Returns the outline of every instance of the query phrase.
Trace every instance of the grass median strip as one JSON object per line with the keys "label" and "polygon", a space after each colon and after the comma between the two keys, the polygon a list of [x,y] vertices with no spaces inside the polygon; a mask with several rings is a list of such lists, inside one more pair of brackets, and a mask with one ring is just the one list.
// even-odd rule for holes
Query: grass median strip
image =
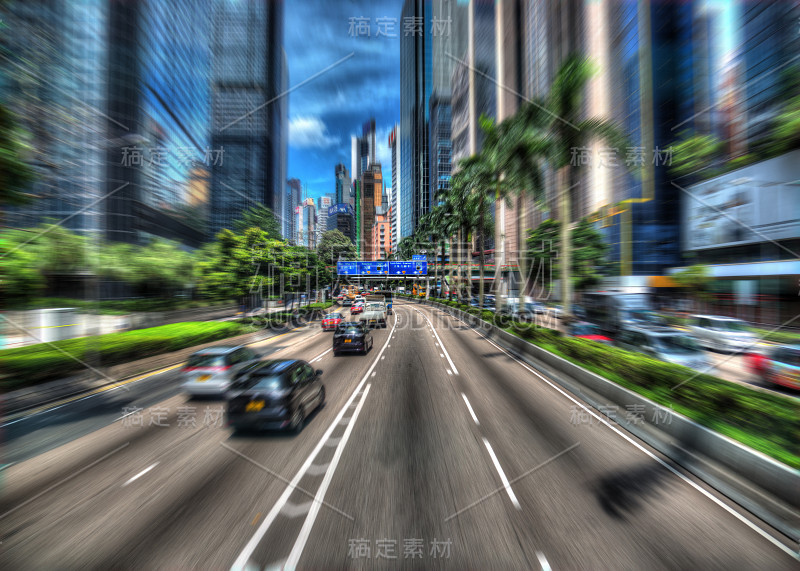
{"label": "grass median strip", "polygon": [[[699,424],[724,435],[796,469],[800,469],[800,402],[796,399],[759,391],[706,374],[699,374],[683,366],[667,363],[636,353],[586,340],[567,337],[555,330],[501,318],[492,313],[452,302],[434,303],[460,309],[497,326],[535,345],[618,384],[693,420]],[[689,379],[674,391],[675,384],[685,379]]]}
{"label": "grass median strip", "polygon": [[313,318],[316,313],[330,307],[332,303],[315,303],[301,308],[295,312],[279,312],[260,317],[248,318],[227,322],[186,322],[130,331],[30,345],[25,347],[0,350],[0,393],[6,392],[71,376],[85,369],[84,363],[94,367],[108,367],[233,337],[303,319]]}

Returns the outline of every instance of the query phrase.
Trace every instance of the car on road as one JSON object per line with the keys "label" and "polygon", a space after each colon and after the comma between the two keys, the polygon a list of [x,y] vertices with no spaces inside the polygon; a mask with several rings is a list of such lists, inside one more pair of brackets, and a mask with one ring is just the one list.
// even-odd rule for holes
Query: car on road
{"label": "car on road", "polygon": [[604,335],[600,329],[596,325],[586,322],[576,322],[569,326],[568,331],[569,335],[575,337],[589,340],[609,345],[613,345],[612,339]]}
{"label": "car on road", "polygon": [[692,315],[688,327],[693,336],[697,338],[700,344],[709,349],[724,352],[746,352],[757,343],[758,339],[747,323],[739,319],[726,317],[703,315]]}
{"label": "car on road", "polygon": [[800,390],[800,344],[796,345],[781,346],[774,349],[769,357],[765,366],[765,380],[770,383],[798,390]]}
{"label": "car on road", "polygon": [[332,350],[335,357],[344,352],[359,352],[366,354],[372,347],[374,343],[373,337],[370,331],[363,323],[355,322],[344,322],[339,325],[334,333]]}
{"label": "car on road", "polygon": [[228,390],[236,375],[258,364],[261,360],[261,355],[249,348],[242,346],[233,346],[221,345],[206,348],[198,351],[191,355],[180,373],[184,380],[181,386],[182,390],[192,396],[221,396]]}
{"label": "car on road", "polygon": [[327,314],[323,318],[321,324],[322,329],[326,331],[335,331],[336,327],[343,321],[343,315],[340,313],[335,312]]}
{"label": "car on road", "polygon": [[345,296],[341,303],[342,306],[351,306],[353,302],[352,301],[349,297]]}
{"label": "car on road", "polygon": [[695,339],[683,332],[667,327],[626,326],[620,331],[617,338],[617,345],[624,349],[642,353],[666,362],[682,365],[697,371],[710,372],[711,364],[707,354],[699,345]]}
{"label": "car on road", "polygon": [[351,315],[355,315],[363,312],[364,310],[364,304],[361,302],[357,302],[351,307],[350,311]]}
{"label": "car on road", "polygon": [[369,327],[376,327],[387,328],[387,313],[385,303],[379,302],[367,302],[363,313],[359,315],[358,321],[364,323]]}
{"label": "car on road", "polygon": [[537,302],[525,302],[524,306],[520,309],[518,299],[511,299],[506,302],[501,313],[509,316],[518,321],[534,322],[536,315],[544,314],[544,306]]}
{"label": "car on road", "polygon": [[300,360],[267,360],[237,377],[227,394],[227,417],[229,425],[238,430],[253,429],[288,429],[299,433],[310,413],[325,403],[325,387],[321,380],[322,370],[314,370],[308,362]]}

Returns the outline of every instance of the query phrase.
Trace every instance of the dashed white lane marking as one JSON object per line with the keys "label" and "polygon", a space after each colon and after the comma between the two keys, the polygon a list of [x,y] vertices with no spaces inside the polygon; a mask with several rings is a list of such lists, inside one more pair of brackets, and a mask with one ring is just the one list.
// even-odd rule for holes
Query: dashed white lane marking
{"label": "dashed white lane marking", "polygon": [[439,337],[435,329],[426,315],[415,308],[413,309],[422,316],[427,322],[433,332],[432,337],[436,338],[449,363],[455,375],[459,375],[458,371],[453,362],[443,343]]}
{"label": "dashed white lane marking", "polygon": [[122,483],[122,487],[124,487],[136,480],[150,471],[157,466],[159,462],[156,462],[139,473],[132,477],[123,484]]}
{"label": "dashed white lane marking", "polygon": [[295,504],[287,501],[285,505],[281,508],[280,513],[286,517],[293,519],[303,515],[307,514],[311,508],[313,502],[310,501],[302,504]]}
{"label": "dashed white lane marking", "polygon": [[486,438],[482,439],[490,455],[494,465],[508,494],[511,501],[517,510],[521,510],[521,506],[518,501],[514,493],[506,476],[503,471],[495,454],[490,444]]}
{"label": "dashed white lane marking", "polygon": [[330,464],[328,463],[319,465],[315,464],[310,465],[306,471],[306,475],[316,476],[324,474],[327,470]]}
{"label": "dashed white lane marking", "polygon": [[440,353],[440,358],[444,358],[444,354],[442,353]]}
{"label": "dashed white lane marking", "polygon": [[377,372],[375,371],[373,371],[371,375],[373,377],[375,377]]}
{"label": "dashed white lane marking", "polygon": [[347,427],[342,437],[342,444],[337,448],[331,463],[330,468],[326,474],[319,488],[309,513],[299,534],[294,546],[287,560],[286,565],[286,569],[296,569],[306,543],[309,537],[324,498],[342,454],[368,393],[371,385],[367,384],[363,392],[363,395],[353,415],[353,421]]}
{"label": "dashed white lane marking", "polygon": [[449,369],[447,369],[447,374],[452,375],[452,371]]}
{"label": "dashed white lane marking", "polygon": [[310,362],[312,363],[317,361],[321,359],[325,354],[329,353],[332,349],[333,348],[330,348],[322,353],[312,360]]}
{"label": "dashed white lane marking", "polygon": [[542,569],[542,571],[551,571],[551,568],[546,558],[542,552],[538,551],[536,553],[537,559],[538,559]]}
{"label": "dashed white lane marking", "polygon": [[476,424],[476,426],[480,424],[478,419],[474,412],[474,411],[466,395],[462,392],[462,396],[465,402],[471,416]]}

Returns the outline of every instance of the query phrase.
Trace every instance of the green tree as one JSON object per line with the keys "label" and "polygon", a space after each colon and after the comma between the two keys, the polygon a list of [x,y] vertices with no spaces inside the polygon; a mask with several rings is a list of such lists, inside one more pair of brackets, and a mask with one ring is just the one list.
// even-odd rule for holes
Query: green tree
{"label": "green tree", "polygon": [[353,242],[339,230],[330,230],[323,233],[317,248],[317,255],[319,259],[327,265],[331,265],[335,266],[337,261],[342,260],[357,260],[357,254],[356,248]]}
{"label": "green tree", "polygon": [[20,246],[30,235],[18,230],[5,230],[0,233],[0,256],[2,260],[0,264],[0,297],[3,301],[4,308],[9,308],[39,296],[44,290],[46,283],[44,278],[37,266],[36,254]]}
{"label": "green tree", "polygon": [[[456,194],[466,197],[463,207],[459,209],[459,214],[467,226],[475,231],[479,255],[479,305],[483,306],[485,282],[485,236],[493,231],[493,226],[487,212],[500,182],[500,174],[497,155],[488,150],[461,160],[458,164],[459,169],[451,178],[451,187],[455,189]],[[481,116],[481,126],[487,134],[487,138],[493,136],[493,124]],[[471,269],[467,276],[471,281]]]}
{"label": "green tree", "polygon": [[146,246],[132,249],[128,262],[127,275],[126,281],[135,287],[137,294],[146,297],[172,297],[177,292],[186,288],[194,281],[194,257],[188,252],[181,249],[177,243],[159,238],[154,238]]}
{"label": "green tree", "polygon": [[30,147],[25,143],[23,131],[19,128],[11,111],[4,105],[0,105],[0,223],[2,223],[2,209],[7,206],[16,206],[25,204],[31,201],[33,197],[29,193],[30,187],[34,179],[34,172],[24,157],[30,153]]}
{"label": "green tree", "polygon": [[[536,157],[546,161],[555,169],[558,198],[558,213],[562,223],[560,227],[560,243],[569,242],[569,230],[572,224],[572,158],[576,149],[583,148],[597,141],[604,141],[612,147],[625,148],[627,139],[614,123],[600,118],[583,119],[583,94],[593,71],[588,61],[579,55],[573,54],[567,57],[557,72],[547,97],[541,102],[530,101],[522,105],[518,113],[528,121],[526,141],[531,145],[528,161]],[[570,274],[573,265],[571,248],[564,248],[561,252],[564,277],[561,281],[563,310],[567,318],[571,318],[571,310],[573,281]]]}
{"label": "green tree", "polygon": [[675,273],[671,277],[679,286],[687,288],[693,298],[698,305],[702,302],[706,301],[710,298],[709,287],[713,280],[713,276],[710,269],[706,266],[701,264],[694,264]]}
{"label": "green tree", "polygon": [[254,206],[244,211],[241,218],[234,222],[234,231],[240,235],[250,228],[257,228],[265,232],[269,239],[278,240],[282,240],[281,226],[273,212],[261,203],[259,203]]}
{"label": "green tree", "polygon": [[684,132],[680,141],[673,145],[672,161],[670,170],[670,174],[675,177],[688,177],[711,166],[720,158],[723,145],[719,140],[710,135],[690,135]]}
{"label": "green tree", "polygon": [[[598,284],[604,275],[607,275],[610,265],[607,257],[610,249],[601,235],[585,217],[570,232],[571,267],[570,278],[574,290],[583,290]],[[551,286],[551,279],[560,279],[562,271],[563,249],[561,245],[561,221],[547,218],[536,229],[528,230],[527,247],[527,256],[533,262],[537,279],[541,280],[543,286]]]}

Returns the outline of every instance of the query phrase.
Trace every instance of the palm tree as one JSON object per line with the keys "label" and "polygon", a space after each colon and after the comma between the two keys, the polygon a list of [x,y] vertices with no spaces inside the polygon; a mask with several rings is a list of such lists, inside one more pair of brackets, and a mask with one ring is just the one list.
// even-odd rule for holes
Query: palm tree
{"label": "palm tree", "polygon": [[[486,217],[489,197],[488,190],[497,188],[499,173],[495,155],[482,152],[459,161],[459,170],[451,179],[452,185],[462,190],[466,190],[467,198],[465,202],[463,212],[467,226],[474,229],[478,239],[480,276],[479,281],[479,307],[483,306],[484,299],[485,257],[485,234],[492,229],[491,218]],[[471,282],[471,269],[467,274]],[[486,118],[482,117],[482,123]]]}
{"label": "palm tree", "polygon": [[557,177],[558,207],[560,221],[560,269],[562,302],[565,316],[571,316],[571,252],[568,246],[572,219],[570,175],[571,160],[575,149],[588,146],[599,138],[605,140],[615,147],[622,148],[627,144],[627,139],[614,123],[598,118],[581,119],[582,99],[585,87],[593,72],[588,60],[578,55],[574,54],[567,57],[557,73],[547,97],[542,102],[530,101],[522,105],[505,133],[508,167],[507,171],[523,181],[529,192],[541,198],[541,180],[537,180],[539,168],[529,170],[526,165],[547,163],[555,169]]}

